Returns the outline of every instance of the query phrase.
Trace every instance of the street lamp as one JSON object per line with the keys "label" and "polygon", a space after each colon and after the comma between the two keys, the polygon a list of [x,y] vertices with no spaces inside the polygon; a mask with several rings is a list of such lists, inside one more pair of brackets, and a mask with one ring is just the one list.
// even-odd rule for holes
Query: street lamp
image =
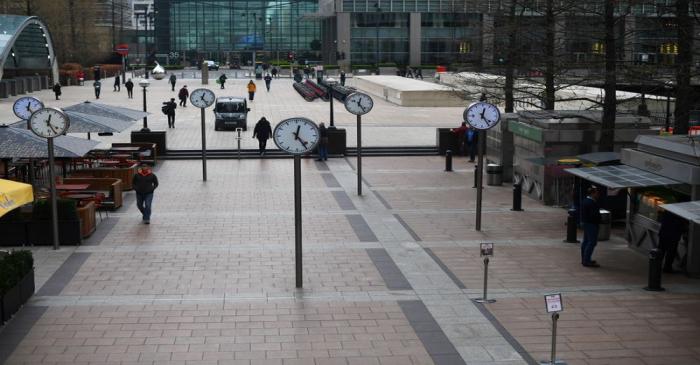
{"label": "street lamp", "polygon": [[330,78],[327,78],[325,83],[328,85],[329,89],[330,115],[330,122],[329,129],[335,129],[334,121],[333,98],[334,100],[333,93],[333,86],[337,84],[339,82],[333,78],[328,77]]}
{"label": "street lamp", "polygon": [[[147,113],[147,99],[146,97],[147,93],[146,89],[150,84],[149,80],[143,79],[139,82],[139,86],[141,86],[143,91],[143,111]],[[147,116],[144,116],[143,121],[143,128],[140,130],[143,132],[150,132],[150,129],[148,128],[147,121]]]}

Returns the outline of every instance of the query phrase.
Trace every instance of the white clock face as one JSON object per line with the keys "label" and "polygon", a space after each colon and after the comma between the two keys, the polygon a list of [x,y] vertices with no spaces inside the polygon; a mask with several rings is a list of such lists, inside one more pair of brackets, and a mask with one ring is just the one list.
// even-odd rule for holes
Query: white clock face
{"label": "white clock face", "polygon": [[54,108],[45,108],[39,110],[32,114],[29,120],[29,124],[32,131],[37,135],[44,138],[53,138],[64,134],[67,132],[70,123],[68,118],[61,110]]}
{"label": "white clock face", "polygon": [[44,104],[39,100],[33,97],[23,97],[16,100],[13,107],[14,114],[18,117],[23,120],[29,120],[30,116],[35,112],[40,109],[44,108]]}
{"label": "white clock face", "polygon": [[291,154],[304,154],[313,150],[320,138],[320,134],[317,125],[312,121],[308,119],[300,117],[296,117],[283,120],[275,127],[273,134],[274,141],[278,148]]}
{"label": "white clock face", "polygon": [[468,107],[465,111],[463,117],[471,126],[477,129],[484,130],[489,129],[496,125],[500,120],[500,111],[495,105],[483,102],[477,102]]}
{"label": "white clock face", "polygon": [[348,96],[345,100],[345,106],[348,111],[353,114],[358,115],[362,115],[367,113],[372,110],[373,106],[373,99],[369,95],[362,93],[356,92]]}
{"label": "white clock face", "polygon": [[195,89],[190,95],[190,102],[195,106],[201,108],[206,108],[212,105],[215,101],[215,94],[211,90],[207,89],[199,88],[201,89]]}

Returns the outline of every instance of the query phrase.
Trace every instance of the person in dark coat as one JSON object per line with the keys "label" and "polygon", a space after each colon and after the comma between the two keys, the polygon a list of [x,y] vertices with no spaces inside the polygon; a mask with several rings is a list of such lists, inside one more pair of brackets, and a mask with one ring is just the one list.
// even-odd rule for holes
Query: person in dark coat
{"label": "person in dark coat", "polygon": [[253,138],[257,138],[259,143],[259,147],[260,155],[264,156],[266,148],[266,144],[267,140],[271,137],[272,133],[271,125],[264,116],[256,124],[253,133]]}
{"label": "person in dark coat", "polygon": [[224,74],[222,74],[218,79],[218,83],[220,84],[220,88],[223,89],[225,89],[225,83],[227,79],[227,76]]}
{"label": "person in dark coat", "polygon": [[56,83],[53,87],[52,89],[55,94],[55,96],[56,100],[60,100],[59,98],[61,94],[61,87],[60,83]]}
{"label": "person in dark coat", "polygon": [[142,220],[144,224],[150,224],[151,208],[155,189],[158,187],[159,183],[156,175],[152,173],[150,166],[143,164],[133,176],[132,181],[132,187],[136,194],[137,206],[142,215]]}
{"label": "person in dark coat", "polygon": [[278,78],[278,70],[276,66],[273,66],[272,70],[271,71],[272,77],[274,78]]}
{"label": "person in dark coat", "polygon": [[595,186],[588,189],[588,196],[583,200],[581,208],[582,210],[581,217],[584,233],[583,240],[581,244],[581,251],[582,265],[585,267],[599,267],[600,265],[594,260],[592,260],[592,255],[597,244],[599,228],[601,221],[600,207],[598,203],[600,192]]}
{"label": "person in dark coat", "polygon": [[128,98],[132,99],[133,97],[133,93],[134,83],[129,78],[125,84],[126,90],[127,90]]}
{"label": "person in dark coat", "polygon": [[178,95],[179,101],[180,99],[179,105],[183,107],[186,107],[187,98],[189,97],[189,92],[187,88],[187,85],[184,85],[179,91]]}
{"label": "person in dark coat", "polygon": [[469,162],[475,162],[475,158],[478,150],[479,139],[478,141],[479,134],[477,129],[470,127],[468,127],[465,132],[464,143],[465,143],[465,147],[468,151],[469,155]]}
{"label": "person in dark coat", "polygon": [[174,73],[171,73],[170,77],[169,78],[169,82],[171,85],[171,91],[174,91],[176,82],[176,78],[177,79]]}
{"label": "person in dark coat", "polygon": [[96,81],[101,79],[101,69],[99,65],[95,65],[93,69],[93,79],[96,80]]}
{"label": "person in dark coat", "polygon": [[458,152],[460,156],[465,154],[466,140],[466,133],[469,127],[468,127],[466,122],[462,122],[460,127],[452,129],[451,132],[455,134],[458,140],[458,145],[459,151],[452,151],[454,152]]}
{"label": "person in dark coat", "polygon": [[341,86],[345,86],[346,78],[346,74],[344,70],[341,70],[340,73],[340,82]]}
{"label": "person in dark coat", "polygon": [[323,161],[327,160],[328,156],[328,132],[326,127],[323,122],[319,124],[319,134],[318,151],[319,157],[316,161]]}
{"label": "person in dark coat", "polygon": [[415,77],[416,79],[421,78],[419,79],[423,80],[422,70],[419,66],[415,71]]}
{"label": "person in dark coat", "polygon": [[667,273],[674,273],[673,264],[677,255],[678,245],[681,238],[686,229],[686,220],[674,214],[667,211],[664,211],[661,216],[660,224],[660,229],[658,235],[658,249],[661,255],[660,257],[663,262],[663,271]]}
{"label": "person in dark coat", "polygon": [[117,91],[118,92],[120,91],[120,87],[121,83],[120,82],[120,77],[118,73],[115,77],[113,89],[113,91]]}
{"label": "person in dark coat", "polygon": [[268,73],[264,78],[265,84],[268,93],[270,90],[270,89],[272,78],[271,74]]}
{"label": "person in dark coat", "polygon": [[99,80],[95,80],[93,84],[96,99],[99,99],[100,94],[101,90],[101,83]]}
{"label": "person in dark coat", "polygon": [[166,113],[168,120],[168,127],[171,128],[175,128],[175,110],[177,107],[177,105],[174,98],[171,98],[169,102],[164,102],[163,105],[163,109]]}

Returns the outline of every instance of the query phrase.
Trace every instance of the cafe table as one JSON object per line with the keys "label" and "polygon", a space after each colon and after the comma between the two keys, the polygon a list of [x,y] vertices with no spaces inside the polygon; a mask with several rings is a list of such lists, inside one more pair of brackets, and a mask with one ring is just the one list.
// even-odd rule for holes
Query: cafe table
{"label": "cafe table", "polygon": [[55,190],[69,190],[73,191],[73,190],[77,191],[82,190],[87,190],[89,186],[89,184],[56,184],[55,188],[57,189]]}

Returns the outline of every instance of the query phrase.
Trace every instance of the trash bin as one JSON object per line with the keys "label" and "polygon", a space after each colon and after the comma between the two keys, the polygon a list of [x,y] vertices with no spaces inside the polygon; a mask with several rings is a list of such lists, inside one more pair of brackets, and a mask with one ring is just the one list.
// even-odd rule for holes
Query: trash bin
{"label": "trash bin", "polygon": [[489,164],[486,166],[487,180],[487,185],[492,186],[498,186],[502,185],[502,179],[503,169],[501,165],[495,164]]}
{"label": "trash bin", "polygon": [[606,241],[610,239],[611,229],[611,220],[612,222],[611,212],[607,210],[601,209],[600,212],[601,217],[601,221],[599,227],[598,237],[598,241]]}

